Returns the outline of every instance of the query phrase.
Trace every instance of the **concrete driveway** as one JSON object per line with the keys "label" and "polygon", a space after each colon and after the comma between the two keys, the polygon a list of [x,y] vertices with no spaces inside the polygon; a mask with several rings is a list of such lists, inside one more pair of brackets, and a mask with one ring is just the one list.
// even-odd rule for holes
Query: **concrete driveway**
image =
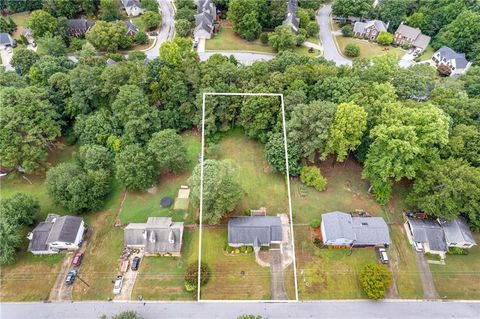
{"label": "concrete driveway", "polygon": [[423,251],[415,251],[415,257],[418,271],[419,271],[420,278],[422,285],[424,293],[424,299],[431,300],[439,299],[439,296],[437,292],[434,284],[433,277]]}
{"label": "concrete driveway", "polygon": [[318,24],[320,28],[319,36],[325,59],[333,61],[338,65],[352,65],[351,61],[340,54],[333,36],[330,23],[331,4],[327,4],[322,7],[317,13],[316,19]]}
{"label": "concrete driveway", "polygon": [[[140,252],[141,253],[133,254],[129,257],[129,266],[126,272],[122,274],[124,278],[123,281],[122,288],[120,294],[114,296],[114,300],[119,301],[126,301],[130,300],[139,270],[135,271],[131,271],[131,266],[133,259],[137,256],[141,258],[140,265],[143,261],[144,253],[142,249]],[[113,290],[113,285],[112,288]]]}
{"label": "concrete driveway", "polygon": [[10,64],[10,62],[13,56],[13,50],[12,48],[12,52],[8,52],[7,49],[0,49],[0,55],[2,63],[2,65],[6,67],[7,70],[12,71],[13,69],[13,68]]}
{"label": "concrete driveway", "polygon": [[408,53],[408,52],[403,56],[402,57],[399,62],[399,66],[403,68],[408,68],[408,67],[416,64],[414,61],[415,56],[412,53]]}
{"label": "concrete driveway", "polygon": [[151,59],[157,58],[159,55],[159,49],[162,43],[166,42],[165,41],[173,39],[175,30],[174,24],[175,8],[172,0],[157,0],[159,4],[159,10],[162,16],[162,23],[160,31],[158,35],[154,46],[148,50],[144,51],[148,58]]}
{"label": "concrete driveway", "polygon": [[287,300],[288,298],[285,288],[284,279],[284,274],[282,264],[282,255],[281,250],[279,246],[272,246],[269,250],[270,263],[271,277],[271,300]]}

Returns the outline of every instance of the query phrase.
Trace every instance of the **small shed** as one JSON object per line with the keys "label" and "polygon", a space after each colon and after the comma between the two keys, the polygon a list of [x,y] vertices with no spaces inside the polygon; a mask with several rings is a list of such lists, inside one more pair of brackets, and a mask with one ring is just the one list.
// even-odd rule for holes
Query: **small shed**
{"label": "small shed", "polygon": [[179,190],[178,193],[174,206],[174,210],[187,210],[189,206],[189,199],[190,189],[188,186],[182,185]]}

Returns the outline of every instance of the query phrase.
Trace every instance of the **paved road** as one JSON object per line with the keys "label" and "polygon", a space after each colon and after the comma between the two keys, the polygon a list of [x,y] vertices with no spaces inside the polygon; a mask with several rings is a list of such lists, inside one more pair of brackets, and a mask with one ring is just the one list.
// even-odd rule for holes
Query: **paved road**
{"label": "paved road", "polygon": [[182,302],[148,303],[99,302],[48,303],[6,303],[0,304],[0,318],[5,319],[20,319],[29,318],[42,319],[99,318],[102,314],[110,315],[127,310],[137,311],[144,319],[177,318],[229,318],[233,319],[244,314],[260,315],[270,319],[287,318],[395,318],[403,319],[418,318],[480,318],[480,302],[426,302],[406,301],[400,302],[344,301],[326,301],[324,302],[275,303],[220,303],[216,302],[208,303]]}
{"label": "paved road", "polygon": [[262,53],[239,52],[231,51],[233,52],[225,51],[209,51],[205,52],[198,52],[201,61],[206,61],[211,56],[215,54],[221,54],[228,57],[232,55],[241,63],[245,65],[250,65],[257,61],[267,61],[272,59],[276,56],[274,54]]}
{"label": "paved road", "polygon": [[423,252],[415,251],[416,262],[420,277],[424,293],[424,298],[428,300],[438,299],[439,297],[434,284],[433,277],[431,273],[430,268],[426,259]]}
{"label": "paved road", "polygon": [[352,65],[352,62],[341,55],[338,51],[332,35],[332,31],[331,29],[330,22],[331,4],[327,4],[320,9],[317,14],[317,22],[320,28],[319,36],[323,49],[324,57],[328,60],[334,61],[337,65],[341,64]]}
{"label": "paved road", "polygon": [[151,49],[145,51],[145,53],[149,59],[153,59],[159,57],[159,49],[162,43],[168,40],[173,39],[174,33],[174,19],[175,11],[174,6],[172,0],[157,0],[159,4],[159,9],[162,15],[162,23],[160,31],[155,44]]}

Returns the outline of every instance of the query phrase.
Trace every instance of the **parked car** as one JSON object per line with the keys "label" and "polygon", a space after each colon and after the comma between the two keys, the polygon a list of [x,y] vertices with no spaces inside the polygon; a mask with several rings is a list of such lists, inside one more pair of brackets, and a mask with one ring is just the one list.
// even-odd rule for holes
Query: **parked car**
{"label": "parked car", "polygon": [[389,263],[389,259],[385,248],[379,248],[378,251],[381,263],[383,264],[387,264]]}
{"label": "parked car", "polygon": [[79,252],[77,252],[73,259],[72,264],[73,265],[78,267],[79,265],[80,267],[83,257],[83,253]]}
{"label": "parked car", "polygon": [[116,278],[114,285],[113,292],[114,295],[120,294],[123,282],[123,277],[122,275],[118,275]]}
{"label": "parked car", "polygon": [[74,282],[77,274],[77,270],[74,269],[69,271],[66,277],[66,284],[68,285],[72,285]]}
{"label": "parked car", "polygon": [[132,271],[136,271],[138,270],[141,258],[137,256],[135,257],[134,258],[132,262],[131,269]]}
{"label": "parked car", "polygon": [[199,44],[199,39],[197,38],[194,39],[194,44],[193,45],[194,49],[197,49]]}

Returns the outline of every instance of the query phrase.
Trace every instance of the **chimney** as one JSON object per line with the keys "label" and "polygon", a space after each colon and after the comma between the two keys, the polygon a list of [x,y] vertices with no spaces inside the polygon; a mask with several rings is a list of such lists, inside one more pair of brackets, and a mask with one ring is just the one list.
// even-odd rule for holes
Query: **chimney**
{"label": "chimney", "polygon": [[31,241],[33,238],[33,233],[31,232],[29,232],[26,237],[27,239]]}

